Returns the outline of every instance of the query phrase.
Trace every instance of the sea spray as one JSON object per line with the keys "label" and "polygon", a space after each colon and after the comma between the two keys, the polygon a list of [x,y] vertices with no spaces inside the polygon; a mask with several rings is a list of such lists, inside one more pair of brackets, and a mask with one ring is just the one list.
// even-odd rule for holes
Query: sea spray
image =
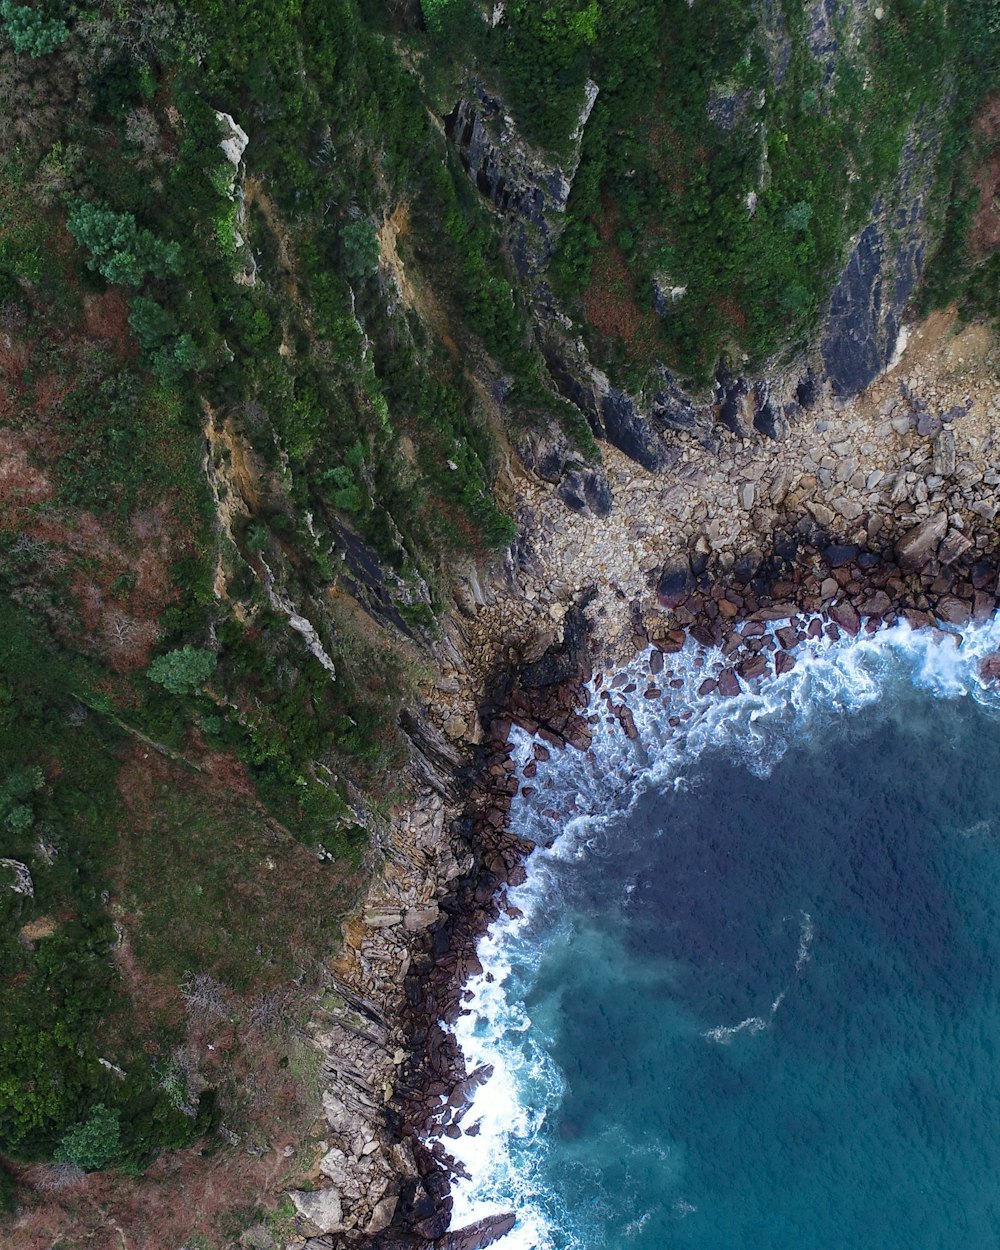
{"label": "sea spray", "polygon": [[[708,750],[724,748],[756,777],[766,778],[790,747],[842,726],[846,718],[879,702],[892,682],[906,680],[940,698],[970,697],[992,708],[1000,705],[996,690],[979,679],[977,662],[1000,644],[1000,627],[993,622],[967,630],[962,639],[899,625],[853,639],[813,639],[799,646],[793,671],[751,684],[736,699],[698,693],[726,665],[722,655],[692,645],[666,659],[667,671],[651,679],[646,656],[636,657],[616,689],[590,688],[590,714],[597,718],[590,752],[565,751],[537,760],[530,794],[516,797],[511,816],[513,830],[541,844],[528,861],[527,881],[508,893],[514,913],[501,917],[478,947],[484,972],[469,984],[470,1001],[454,1027],[469,1069],[492,1063],[495,1075],[480,1088],[461,1122],[467,1134],[446,1144],[472,1178],[454,1183],[455,1227],[502,1208],[518,1210],[519,1224],[503,1243],[508,1248],[597,1244],[581,1238],[579,1218],[545,1182],[546,1122],[565,1096],[566,1078],[551,1057],[548,1038],[523,1005],[546,951],[562,939],[559,887],[567,860],[593,861],[616,853],[628,830],[627,814],[647,791],[681,791],[692,783],[693,764]],[[804,909],[795,916],[797,935],[783,984],[774,986],[769,1011],[696,1030],[708,1043],[729,1042],[763,1033],[808,971],[815,932],[813,915]],[[515,727],[512,736],[519,771],[535,757],[534,739]],[[623,735],[615,708],[627,702],[638,732],[635,742]],[[628,1223],[638,1237],[650,1214],[643,1209]],[[681,1195],[670,1208],[675,1215],[692,1205]],[[655,680],[660,697],[643,697]],[[632,881],[624,890],[626,906],[636,886]]]}

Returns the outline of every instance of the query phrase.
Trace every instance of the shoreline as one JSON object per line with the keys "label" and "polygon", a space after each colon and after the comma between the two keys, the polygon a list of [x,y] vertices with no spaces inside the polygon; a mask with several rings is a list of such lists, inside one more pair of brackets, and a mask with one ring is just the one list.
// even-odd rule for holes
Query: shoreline
{"label": "shoreline", "polygon": [[[615,693],[638,693],[635,682],[615,684],[622,673],[597,672],[581,607],[569,613],[565,641],[542,657],[500,677],[497,689],[482,707],[487,739],[480,745],[478,769],[470,775],[464,819],[482,866],[452,923],[448,951],[415,972],[427,985],[427,996],[411,1010],[413,1053],[405,1081],[413,1091],[402,1114],[406,1132],[422,1143],[433,1136],[422,1162],[442,1196],[433,1222],[422,1221],[422,1234],[435,1233],[432,1244],[453,1249],[487,1246],[510,1230],[510,1216],[494,1216],[467,1230],[448,1231],[452,1203],[446,1187],[462,1167],[447,1153],[446,1138],[462,1134],[460,1123],[487,1072],[467,1072],[461,1051],[447,1027],[462,1011],[462,996],[469,978],[482,970],[475,950],[479,940],[506,907],[506,889],[524,881],[524,860],[537,844],[508,830],[509,808],[521,785],[514,772],[509,731],[514,723],[555,749],[589,749],[593,711],[585,709],[587,681],[597,683],[597,696],[627,739],[638,736],[628,702]],[[763,586],[760,570],[747,582],[689,574],[690,585],[681,587],[676,566],[661,581],[659,604],[676,627],[646,631],[649,671],[643,697],[659,698],[673,674],[668,661],[692,640],[698,649],[695,666],[720,647],[725,662],[717,677],[706,676],[697,696],[728,698],[795,667],[797,646],[821,635],[833,641],[868,635],[899,622],[961,642],[961,626],[983,623],[995,616],[1000,579],[1000,550],[995,540],[983,559],[970,562],[967,551],[943,567],[935,554],[947,536],[929,544],[941,524],[935,522],[880,553],[840,545],[803,543],[792,556],[777,557],[770,588]],[[744,611],[731,617],[717,607],[741,598]],[[893,603],[883,587],[900,579],[904,588]],[[820,592],[830,578],[839,591],[826,602]],[[999,654],[983,676],[994,681],[1000,674]],[[684,713],[668,722],[679,729]]]}
{"label": "shoreline", "polygon": [[[983,365],[973,387],[961,373],[932,395],[943,405],[959,385],[978,395],[972,408],[927,426],[928,406],[901,377],[883,378],[845,409],[869,414],[830,437],[852,467],[881,430],[880,459],[898,454],[907,470],[846,473],[820,464],[806,482],[790,480],[780,458],[797,455],[795,440],[762,448],[723,434],[721,447],[683,450],[708,465],[699,483],[679,464],[689,503],[677,503],[677,477],[650,475],[609,452],[607,459],[625,492],[606,521],[567,511],[552,488],[527,477],[515,482],[520,536],[512,559],[492,587],[473,570],[459,587],[424,709],[403,724],[413,745],[414,804],[397,815],[384,838],[385,874],[373,883],[363,911],[345,927],[345,950],[331,966],[333,1002],[315,1028],[325,1067],[323,1157],[307,1178],[318,1188],[291,1194],[298,1209],[320,1233],[287,1243],[319,1250],[368,1246],[375,1250],[475,1250],[504,1235],[504,1218],[449,1233],[453,1164],[441,1139],[424,1145],[433,1128],[446,1141],[483,1074],[467,1073],[453,1036],[440,1026],[460,1012],[465,984],[480,969],[475,945],[506,904],[506,888],[524,879],[523,860],[533,847],[507,829],[511,802],[518,789],[508,731],[515,722],[553,747],[587,748],[592,727],[583,708],[586,681],[601,672],[604,709],[629,738],[636,733],[626,701],[616,698],[613,674],[639,651],[651,647],[645,698],[661,698],[673,655],[691,638],[700,649],[720,647],[727,663],[698,693],[723,697],[795,665],[795,648],[816,631],[853,637],[901,619],[917,628],[956,630],[992,614],[1000,597],[1000,541],[993,525],[993,410],[982,397],[996,382]],[[772,474],[770,508],[745,510],[747,474],[757,501],[765,469]],[[733,511],[736,537],[714,540]],[[938,346],[948,362],[965,332]],[[835,416],[819,411],[814,425],[826,429]],[[724,486],[711,485],[718,464]],[[819,500],[840,500],[837,513]],[[1000,657],[986,676],[1000,676]],[[775,506],[775,485],[787,493]]]}

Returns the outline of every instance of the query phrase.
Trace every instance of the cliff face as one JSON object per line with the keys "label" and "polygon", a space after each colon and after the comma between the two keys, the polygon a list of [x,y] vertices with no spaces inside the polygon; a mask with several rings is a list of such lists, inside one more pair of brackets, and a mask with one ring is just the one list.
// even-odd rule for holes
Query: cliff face
{"label": "cliff face", "polygon": [[[823,248],[828,259],[819,274],[817,303],[807,317],[788,303],[787,334],[768,358],[746,361],[739,317],[716,362],[714,386],[688,382],[670,360],[670,346],[644,343],[641,352],[622,322],[597,316],[586,291],[581,306],[559,278],[560,236],[580,229],[579,213],[596,204],[590,184],[597,175],[605,220],[623,189],[605,164],[588,163],[586,126],[604,125],[600,72],[587,82],[568,160],[559,165],[522,139],[508,103],[479,85],[447,117],[447,132],[478,191],[497,211],[512,260],[529,296],[553,382],[585,415],[594,433],[648,468],[670,468],[669,431],[695,431],[710,439],[716,421],[746,437],[779,437],[824,391],[839,399],[860,392],[892,361],[906,313],[944,230],[943,207],[952,170],[939,165],[940,146],[955,126],[959,52],[940,27],[939,63],[923,66],[926,43],[910,42],[911,72],[922,87],[893,78],[901,72],[895,58],[917,34],[916,27],[899,28],[900,14],[862,0],[815,0],[791,23],[780,4],[760,3],[740,45],[747,65],[759,54],[763,65],[756,89],[736,89],[731,78],[711,87],[705,108],[716,151],[700,160],[741,160],[729,153],[755,148],[759,157],[746,170],[744,217],[735,234],[759,224],[778,169],[777,155],[798,148],[802,178],[795,205],[779,200],[771,211],[788,219],[787,234],[762,232],[759,246],[798,254],[803,275]],[[608,299],[617,287],[640,308],[652,306],[667,327],[691,298],[682,255],[671,261],[671,277],[654,271],[649,294],[634,285],[627,268],[637,271],[644,246],[636,240],[628,267],[599,273]],[[774,303],[774,292],[754,285],[754,266],[719,230],[717,256],[734,276],[745,265],[750,299]],[[817,169],[843,144],[848,146],[840,183],[827,189],[832,202],[813,204]],[[673,228],[647,208],[629,221],[629,239],[647,230],[658,239]],[[606,329],[601,357],[620,325],[624,338],[615,364],[594,362],[595,325]],[[640,124],[615,113],[619,143],[649,142]],[[582,210],[570,184],[578,166],[589,181]],[[706,213],[674,190],[677,213]],[[628,384],[638,366],[644,377],[640,392]],[[639,181],[641,150],[626,177]],[[817,148],[809,124],[831,147]],[[591,219],[602,241],[607,237],[597,214]],[[731,297],[723,284],[714,291],[720,301]],[[878,146],[878,159],[870,158],[865,147]],[[732,210],[714,212],[721,224]]]}
{"label": "cliff face", "polygon": [[[0,95],[13,122],[0,136],[0,724],[0,820],[11,843],[0,924],[17,1045],[0,1056],[0,1083],[18,1094],[0,1113],[0,1207],[18,1203],[18,1245],[99,1245],[112,1217],[131,1246],[216,1235],[265,1192],[271,1244],[484,1245],[500,1226],[447,1235],[447,1152],[473,1084],[439,1027],[525,849],[503,829],[515,786],[506,738],[512,718],[570,748],[587,745],[579,688],[592,660],[612,664],[652,642],[661,658],[690,636],[733,650],[729,687],[778,662],[725,622],[760,611],[790,584],[799,608],[869,615],[982,612],[989,597],[996,426],[991,335],[930,322],[894,372],[884,372],[939,246],[961,236],[960,195],[947,196],[958,119],[973,100],[954,43],[983,5],[715,0],[497,5],[486,24],[478,4],[258,3],[189,5],[64,14],[33,35],[0,15]],[[94,1118],[108,1141],[67,1173],[49,1164]],[[992,175],[983,179],[975,259],[989,267]],[[148,1230],[142,1213],[170,1207],[170,1223]],[[968,64],[985,56],[970,27]]]}

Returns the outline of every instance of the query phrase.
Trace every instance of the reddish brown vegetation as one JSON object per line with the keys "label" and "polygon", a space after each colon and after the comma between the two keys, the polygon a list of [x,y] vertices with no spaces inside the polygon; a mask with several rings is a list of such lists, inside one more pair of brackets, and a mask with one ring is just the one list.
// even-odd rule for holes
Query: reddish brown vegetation
{"label": "reddish brown vegetation", "polygon": [[986,155],[974,174],[974,181],[979,190],[979,198],[970,233],[970,243],[975,259],[985,259],[1000,247],[1000,94],[994,94],[987,99],[974,124],[974,130],[986,151]]}
{"label": "reddish brown vegetation", "polygon": [[594,254],[590,283],[582,297],[587,322],[606,338],[622,340],[635,354],[653,361],[660,326],[654,312],[641,309],[636,302],[634,281],[621,250],[613,241],[619,215],[609,196],[602,195],[602,217],[595,225],[600,243]]}

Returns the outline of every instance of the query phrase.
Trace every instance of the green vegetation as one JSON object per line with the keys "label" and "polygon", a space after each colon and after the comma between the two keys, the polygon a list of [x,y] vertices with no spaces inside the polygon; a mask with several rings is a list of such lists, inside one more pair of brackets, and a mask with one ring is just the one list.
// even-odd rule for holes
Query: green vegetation
{"label": "green vegetation", "polygon": [[182,695],[195,693],[202,687],[215,668],[217,660],[214,653],[186,646],[155,658],[148,671],[150,679],[163,687],[173,695]]}
{"label": "green vegetation", "polygon": [[53,52],[69,37],[69,28],[61,18],[47,15],[43,7],[35,8],[16,4],[9,0],[0,0],[0,21],[16,53],[24,53],[33,57],[41,57]]}
{"label": "green vegetation", "polygon": [[[896,179],[906,137],[917,145],[909,178],[934,155],[941,128],[947,129],[938,178],[944,199],[975,107],[998,75],[996,0],[949,7],[935,0],[887,0],[879,20],[869,15],[856,45],[842,14],[831,33],[839,44],[832,76],[824,56],[814,56],[803,8],[791,3],[774,6],[765,31],[753,7],[738,0],[693,5],[684,0],[559,0],[554,4],[509,3],[496,26],[480,25],[462,44],[465,58],[477,57],[490,84],[499,88],[523,135],[558,159],[567,157],[588,77],[601,88],[583,137],[583,150],[552,275],[561,298],[587,328],[590,353],[638,387],[655,361],[663,360],[696,382],[706,382],[720,356],[755,365],[777,352],[788,355],[806,342],[851,238]],[[455,57],[456,4],[425,11],[436,57]],[[962,234],[959,190],[949,216],[952,260]],[[683,296],[655,307],[657,287],[684,289]]]}
{"label": "green vegetation", "polygon": [[119,213],[82,201],[69,213],[67,227],[79,244],[91,252],[90,267],[96,270],[109,282],[132,286],[139,286],[149,274],[162,278],[179,270],[180,246],[176,243],[164,243],[146,229],[140,229],[131,213]]}
{"label": "green vegetation", "polygon": [[74,1126],[63,1137],[55,1154],[56,1161],[72,1163],[84,1170],[99,1170],[118,1158],[121,1146],[121,1134],[120,1115],[99,1102],[92,1107],[86,1120]]}

